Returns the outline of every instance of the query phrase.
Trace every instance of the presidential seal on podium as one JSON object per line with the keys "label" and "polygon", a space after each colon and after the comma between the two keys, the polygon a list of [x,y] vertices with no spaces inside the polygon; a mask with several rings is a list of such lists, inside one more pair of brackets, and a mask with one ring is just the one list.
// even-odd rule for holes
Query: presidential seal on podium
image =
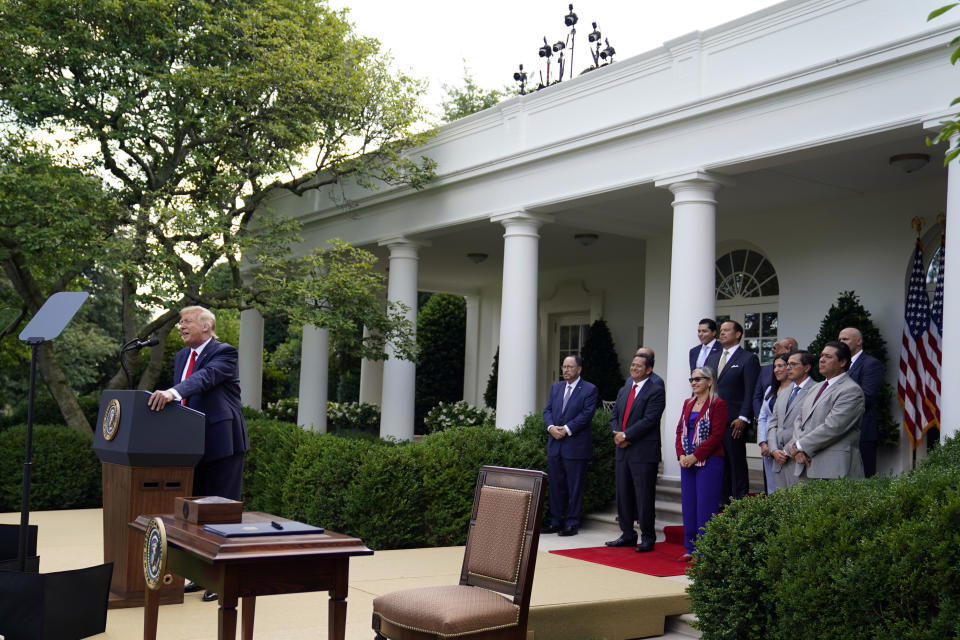
{"label": "presidential seal on podium", "polygon": [[109,402],[103,414],[102,423],[102,433],[105,441],[112,441],[117,434],[120,418],[121,405],[117,398],[113,398]]}

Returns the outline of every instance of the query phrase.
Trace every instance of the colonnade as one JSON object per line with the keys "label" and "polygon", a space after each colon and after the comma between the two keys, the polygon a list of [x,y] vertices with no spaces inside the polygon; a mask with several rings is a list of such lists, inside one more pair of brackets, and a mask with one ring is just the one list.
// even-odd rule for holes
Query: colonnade
{"label": "colonnade", "polygon": [[[715,316],[715,283],[717,194],[729,179],[703,170],[657,179],[656,186],[674,194],[670,286],[667,353],[658,358],[658,370],[667,380],[667,409],[663,423],[664,475],[678,477],[679,469],[673,452],[674,432],[683,398],[689,396],[688,367],[666,367],[666,362],[685,362],[698,319]],[[539,250],[540,227],[553,221],[550,216],[519,211],[491,216],[490,221],[504,227],[499,347],[500,353],[497,399],[497,427],[514,430],[527,415],[541,409],[536,405],[537,389],[548,382],[537,377]],[[381,435],[409,441],[413,436],[416,364],[396,358],[388,344],[388,359],[381,363],[364,361],[361,368],[360,401],[379,403],[382,412]],[[305,329],[302,359],[299,424],[325,431],[328,340],[323,329]],[[405,305],[410,322],[416,324],[419,251],[425,243],[400,235],[379,242],[389,249],[387,300]],[[245,311],[241,320],[240,370],[244,404],[259,407],[262,346],[262,321],[256,311]],[[479,320],[479,298],[468,297],[465,354],[465,399],[479,406],[477,375]],[[944,327],[960,326],[960,274],[946,274],[944,298]],[[949,226],[954,211],[960,211],[960,171],[954,162],[949,169],[947,216]],[[960,411],[960,400],[944,392],[942,410],[944,433],[955,433]],[[960,336],[946,329],[943,339],[944,361],[948,361],[948,354],[960,351]],[[942,377],[944,390],[960,382],[960,372],[944,366]],[[960,253],[960,231],[947,234],[947,255]],[[953,262],[946,259],[947,270]]]}

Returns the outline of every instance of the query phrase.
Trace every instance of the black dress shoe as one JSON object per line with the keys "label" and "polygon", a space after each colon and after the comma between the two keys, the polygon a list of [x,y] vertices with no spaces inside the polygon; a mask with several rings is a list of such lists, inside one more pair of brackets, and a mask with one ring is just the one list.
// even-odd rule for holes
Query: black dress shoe
{"label": "black dress shoe", "polygon": [[654,550],[654,542],[648,542],[646,543],[642,543],[635,548],[635,552],[640,553],[646,552],[650,552]]}
{"label": "black dress shoe", "polygon": [[561,527],[558,525],[549,524],[551,525],[541,526],[541,534],[552,534],[557,533],[561,531]]}
{"label": "black dress shoe", "polygon": [[204,587],[192,581],[186,581],[184,588],[184,593],[192,593],[200,591],[204,589]]}
{"label": "black dress shoe", "polygon": [[207,602],[218,600],[218,594],[215,592],[210,590],[206,590],[202,597],[202,601]]}
{"label": "black dress shoe", "polygon": [[608,547],[626,547],[633,546],[637,544],[637,537],[629,537],[623,534],[615,540],[607,541],[603,544]]}
{"label": "black dress shoe", "polygon": [[578,527],[565,527],[559,531],[558,536],[572,536],[577,535],[578,531]]}

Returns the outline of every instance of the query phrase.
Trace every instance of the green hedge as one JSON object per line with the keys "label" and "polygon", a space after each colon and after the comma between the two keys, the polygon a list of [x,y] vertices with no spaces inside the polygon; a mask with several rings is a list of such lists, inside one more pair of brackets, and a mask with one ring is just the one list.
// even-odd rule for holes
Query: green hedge
{"label": "green hedge", "polygon": [[[478,469],[485,464],[547,470],[546,433],[540,416],[531,416],[517,432],[500,430],[490,425],[455,427],[428,436],[419,442],[396,444],[354,433],[319,434],[303,430],[294,424],[269,419],[259,412],[245,411],[252,445],[245,462],[244,487],[245,509],[277,514],[359,536],[376,549],[458,545],[464,543]],[[36,426],[34,435],[32,510],[101,507],[100,464],[93,451],[90,437],[62,426]],[[614,457],[605,414],[599,411],[593,422],[595,454],[589,465],[584,503],[585,512],[602,509],[614,498]],[[0,431],[0,463],[6,471],[0,479],[0,511],[19,510],[25,427],[19,426]]]}
{"label": "green hedge", "polygon": [[960,438],[955,437],[930,455],[915,471],[899,477],[812,482],[767,496],[736,501],[710,522],[697,550],[697,563],[690,569],[692,607],[705,639],[771,640],[804,638],[885,639],[935,639],[960,637],[960,564],[956,561],[960,542]]}
{"label": "green hedge", "polygon": [[[489,426],[455,427],[427,436],[420,442],[394,444],[377,439],[345,437],[339,434],[319,434],[302,431],[293,425],[255,418],[248,421],[252,446],[248,455],[244,480],[247,508],[254,508],[356,535],[375,549],[460,545],[465,541],[478,468],[486,464],[546,470],[546,432],[539,416],[531,416],[517,433]],[[585,510],[603,509],[614,497],[613,452],[607,425],[609,416],[599,411],[593,423],[596,452],[588,470]]]}
{"label": "green hedge", "polygon": [[[45,510],[95,508],[101,507],[101,484],[100,463],[92,448],[92,437],[62,425],[34,425],[31,476],[31,510]],[[19,425],[0,431],[0,486],[0,512],[20,511],[21,499],[26,427]]]}

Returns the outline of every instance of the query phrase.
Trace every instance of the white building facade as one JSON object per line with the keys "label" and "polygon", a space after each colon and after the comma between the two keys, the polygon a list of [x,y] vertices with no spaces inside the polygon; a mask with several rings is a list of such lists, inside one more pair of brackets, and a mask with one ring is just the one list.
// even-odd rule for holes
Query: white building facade
{"label": "white building facade", "polygon": [[[584,326],[601,317],[609,324],[624,372],[639,343],[656,350],[656,371],[666,380],[668,402],[662,426],[665,477],[679,476],[672,444],[682,401],[689,393],[687,357],[700,317],[731,317],[750,327],[750,342],[765,352],[777,337],[794,336],[803,347],[814,338],[824,315],[843,290],[855,291],[888,342],[887,380],[895,387],[907,280],[914,240],[911,219],[922,215],[928,260],[939,245],[938,214],[946,213],[948,226],[960,216],[960,167],[943,167],[944,146],[927,147],[960,90],[950,59],[950,40],[960,32],[960,13],[925,21],[942,0],[789,0],[708,31],[690,33],[653,50],[529,95],[516,97],[444,127],[421,152],[438,162],[436,179],[425,189],[346,190],[349,208],[325,192],[276,198],[273,208],[302,220],[305,247],[321,246],[338,237],[377,253],[388,276],[388,297],[416,308],[416,290],[463,294],[468,302],[464,399],[480,406],[495,351],[500,348],[497,425],[513,429],[527,414],[540,411],[564,353],[578,350]],[[363,363],[360,400],[382,405],[382,434],[407,439],[413,434],[414,364],[389,358],[384,364]],[[944,363],[960,348],[951,328],[960,314],[960,272],[946,272]],[[259,403],[257,335],[241,338],[241,370],[248,370],[243,396],[248,404]],[[326,341],[317,339],[302,355],[314,389],[325,388]],[[877,472],[896,473],[910,467],[910,448],[905,436],[898,449],[882,451]],[[955,433],[960,411],[949,391],[955,373],[943,368],[943,432]],[[930,162],[907,173],[891,157],[927,153]],[[322,407],[315,401],[299,421],[323,428]],[[960,252],[948,229],[947,255]],[[262,331],[254,317],[242,327]]]}

